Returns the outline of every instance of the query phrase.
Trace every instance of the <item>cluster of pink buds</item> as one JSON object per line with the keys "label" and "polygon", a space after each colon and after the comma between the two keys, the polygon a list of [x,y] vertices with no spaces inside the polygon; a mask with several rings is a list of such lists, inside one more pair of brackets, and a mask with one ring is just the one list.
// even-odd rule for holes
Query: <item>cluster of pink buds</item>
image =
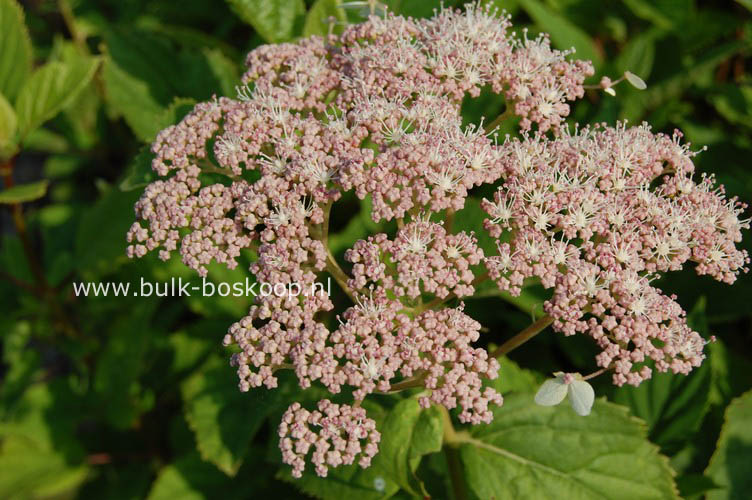
{"label": "cluster of pink buds", "polygon": [[328,467],[335,467],[345,464],[352,464],[359,455],[358,464],[364,468],[369,466],[372,458],[377,452],[380,435],[373,420],[368,418],[364,409],[345,405],[337,405],[325,399],[318,402],[318,410],[311,412],[301,407],[300,403],[293,403],[284,414],[279,427],[280,445],[284,461],[293,467],[292,473],[294,477],[301,477],[305,464],[305,457],[311,452],[310,460],[315,466],[317,474],[323,477],[327,475]]}
{"label": "cluster of pink buds", "polygon": [[[369,465],[380,436],[359,403],[369,395],[421,387],[420,404],[457,408],[460,421],[475,424],[492,421],[491,405],[500,405],[503,397],[483,382],[497,377],[500,363],[483,348],[475,347],[482,326],[450,301],[473,296],[486,268],[501,289],[516,294],[532,279],[554,290],[545,307],[557,331],[589,334],[603,349],[596,362],[613,373],[615,384],[636,383],[650,375],[643,362],[653,358],[658,369],[686,373],[702,361],[704,340],[687,326],[682,308],[650,284],[654,277],[693,261],[698,272],[731,283],[749,260],[735,245],[750,222],[739,219],[743,206],[713,187],[712,177],[693,181],[692,153],[674,137],[653,134],[646,126],[584,129],[571,134],[564,122],[570,102],[584,95],[583,81],[594,73],[591,64],[551,48],[548,37],[510,34],[509,17],[473,3],[461,10],[441,9],[433,18],[417,20],[387,14],[344,29],[344,33],[255,49],[247,57],[248,69],[235,95],[199,104],[181,122],[160,132],[152,146],[154,171],[164,178],[150,184],[135,207],[138,220],[128,233],[128,255],[138,257],[154,249],[164,261],[177,250],[185,264],[204,276],[211,261],[235,267],[242,252],[255,258],[250,271],[260,283],[308,289],[329,272],[354,304],[339,313],[323,289],[319,293],[257,296],[247,316],[232,325],[223,341],[238,348],[232,358],[242,392],[259,386],[277,387],[277,370],[293,370],[302,389],[318,383],[333,394],[352,389],[354,407],[321,400],[313,413],[294,403],[284,415],[279,431],[284,461],[300,476],[309,453],[319,475],[341,464]],[[330,212],[347,191],[370,202],[373,221],[396,221],[398,231],[373,235],[357,242],[345,252],[348,274],[328,248]],[[470,189],[500,181],[494,200],[485,200],[485,230],[498,241],[498,254],[483,253],[474,233],[452,230],[451,215],[463,209]],[[504,97],[507,111],[493,123],[463,125],[460,110],[464,98],[478,96],[485,87]],[[494,124],[506,117],[518,116],[523,137],[498,144]]]}

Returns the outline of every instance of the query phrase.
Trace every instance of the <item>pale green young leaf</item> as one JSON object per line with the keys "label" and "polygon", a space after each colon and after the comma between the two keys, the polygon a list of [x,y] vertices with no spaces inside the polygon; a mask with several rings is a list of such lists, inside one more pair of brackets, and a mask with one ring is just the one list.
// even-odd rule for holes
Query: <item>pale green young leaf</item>
{"label": "pale green young leaf", "polygon": [[36,182],[14,186],[11,188],[0,191],[0,203],[5,204],[22,203],[36,200],[43,197],[46,194],[48,185],[49,184],[47,180],[42,180]]}
{"label": "pale green young leaf", "polygon": [[25,24],[23,11],[20,5],[14,0],[0,0],[0,93],[11,102],[16,98],[19,90],[27,78],[31,70],[33,53],[30,38]]}
{"label": "pale green young leaf", "polygon": [[513,394],[506,398],[503,406],[494,410],[494,421],[490,424],[471,428],[471,437],[460,448],[467,484],[478,498],[508,498],[649,499],[678,498],[668,460],[659,454],[658,448],[647,440],[645,426],[641,421],[629,416],[626,409],[603,401],[596,402],[589,418],[580,417],[565,406],[543,407],[535,404],[529,394]]}
{"label": "pale green young leaf", "polygon": [[295,37],[298,26],[303,20],[305,13],[305,5],[303,0],[227,0],[232,10],[244,21],[249,24],[268,42],[275,43],[289,41]]}
{"label": "pale green young leaf", "polygon": [[17,149],[15,138],[17,127],[17,120],[15,112],[10,104],[0,92],[0,161],[13,155]]}
{"label": "pale green young leaf", "polygon": [[50,62],[35,71],[26,82],[18,95],[15,106],[18,122],[19,135],[22,141],[25,136],[46,121],[54,117],[75,99],[79,93],[86,87],[93,76],[100,62],[99,58],[93,57],[81,57],[77,59],[65,62]]}
{"label": "pale green young leaf", "polygon": [[717,446],[705,474],[714,480],[722,488],[709,491],[706,496],[710,500],[747,499],[752,488],[752,429],[752,390],[732,401],[726,410],[725,419]]}

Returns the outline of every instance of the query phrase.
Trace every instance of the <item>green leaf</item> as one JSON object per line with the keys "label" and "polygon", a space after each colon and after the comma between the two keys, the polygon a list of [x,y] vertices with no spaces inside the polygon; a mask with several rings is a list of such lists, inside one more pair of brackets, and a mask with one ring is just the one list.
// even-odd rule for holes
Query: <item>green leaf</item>
{"label": "green leaf", "polygon": [[84,452],[75,435],[75,429],[81,418],[81,401],[73,396],[65,382],[58,379],[48,383],[38,382],[29,386],[24,393],[2,417],[0,424],[0,498],[19,498],[74,497],[75,490],[86,478],[89,469],[82,464]]}
{"label": "green leaf", "polygon": [[513,395],[505,398],[504,405],[496,410],[492,424],[472,427],[470,438],[464,437],[460,452],[468,485],[479,498],[534,498],[621,499],[678,498],[667,459],[659,454],[657,447],[646,439],[644,423],[629,416],[625,408],[598,400],[587,418],[576,415],[568,406],[542,407],[535,405],[530,394]]}
{"label": "green leaf", "polygon": [[239,480],[231,481],[220,471],[210,464],[201,460],[197,453],[191,453],[178,458],[175,462],[161,469],[157,478],[148,496],[148,500],[203,500],[207,498],[222,498],[223,500],[253,498],[253,494],[258,488],[260,482],[254,471],[249,470],[247,476]]}
{"label": "green leaf", "polygon": [[144,146],[132,161],[126,171],[124,179],[120,182],[119,187],[121,191],[129,191],[142,188],[160,177],[153,171],[151,166],[154,155],[148,146]]}
{"label": "green leaf", "polygon": [[[437,410],[423,412],[416,399],[411,398],[400,401],[390,412],[379,430],[383,436],[379,446],[379,453],[374,460],[374,465],[377,470],[383,470],[387,477],[412,494],[417,495],[425,491],[413,473],[418,463],[410,460],[432,452],[439,451],[441,447],[443,426],[440,415]],[[425,426],[420,429],[419,424]]]}
{"label": "green leaf", "polygon": [[220,87],[216,89],[217,94],[227,96],[236,96],[235,88],[240,82],[240,75],[238,65],[218,49],[205,48],[203,53],[214,75],[220,83]]}
{"label": "green leaf", "polygon": [[211,462],[228,475],[235,475],[247,454],[251,440],[269,414],[280,406],[282,396],[278,390],[269,390],[264,387],[254,389],[248,393],[242,393],[238,388],[236,375],[226,360],[214,355],[200,369],[182,383],[181,390],[185,404],[185,417],[195,436],[202,459]]}
{"label": "green leaf", "polygon": [[640,76],[643,80],[647,80],[651,73],[653,66],[655,55],[655,44],[659,33],[655,28],[631,38],[619,54],[614,63],[614,66],[617,73],[622,74],[626,71],[630,71]]}
{"label": "green leaf", "polygon": [[10,188],[0,191],[0,203],[7,204],[22,203],[36,200],[42,198],[46,194],[49,182],[46,179],[32,183],[14,186]]}
{"label": "green leaf", "polygon": [[[669,373],[661,373],[654,371],[652,378],[641,383],[638,387],[624,386],[615,390],[612,401],[629,406],[635,415],[646,421],[650,429],[650,439],[665,449],[675,450],[697,432],[709,408],[708,398],[711,385],[711,370],[709,362],[705,362],[686,376]],[[706,333],[707,327],[704,316],[705,300],[701,299],[695,306],[689,316],[691,326],[702,333]]]}
{"label": "green leaf", "polygon": [[31,41],[24,20],[24,14],[20,5],[14,0],[0,0],[0,94],[4,95],[9,101],[13,101],[18,94],[19,90],[27,78],[31,70],[33,53]]}
{"label": "green leaf", "polygon": [[100,62],[99,58],[93,57],[81,57],[67,62],[50,62],[34,71],[19,93],[15,106],[18,119],[19,136],[22,142],[26,135],[56,115],[72,102],[91,80]]}
{"label": "green leaf", "polygon": [[267,42],[274,43],[288,41],[296,36],[296,28],[305,14],[305,5],[303,0],[227,0],[232,10],[245,22],[251,25]]}
{"label": "green leaf", "polygon": [[708,98],[718,112],[731,123],[748,127],[752,127],[752,86],[748,85],[739,85],[730,84],[719,87],[718,92]]}
{"label": "green leaf", "polygon": [[13,156],[17,149],[15,138],[17,127],[17,120],[15,112],[10,104],[0,92],[0,161],[9,157]]}
{"label": "green leaf", "polygon": [[572,47],[576,49],[575,58],[592,61],[597,73],[603,61],[601,54],[596,49],[589,35],[580,28],[572,23],[566,18],[555,12],[536,0],[527,0],[520,5],[543,31],[549,33],[554,46],[564,51]]}
{"label": "green leaf", "polygon": [[520,367],[517,363],[503,356],[500,360],[499,376],[495,379],[487,383],[505,397],[509,393],[534,393],[538,388],[544,379],[534,372]]}
{"label": "green leaf", "polygon": [[752,435],[752,390],[731,402],[726,411],[725,418],[716,450],[711,459],[705,474],[714,480],[722,489],[709,491],[706,496],[710,500],[733,499],[744,499],[749,497],[749,493],[752,488]]}
{"label": "green leaf", "polygon": [[303,32],[303,36],[319,35],[323,36],[329,34],[329,18],[333,18],[341,22],[346,21],[346,16],[343,9],[339,7],[341,0],[317,0],[310,9],[306,17]]}
{"label": "green leaf", "polygon": [[94,379],[94,389],[102,401],[107,403],[103,406],[108,419],[116,428],[125,429],[132,425],[149,403],[148,395],[143,394],[138,379],[147,367],[145,361],[154,337],[154,330],[149,328],[149,321],[156,308],[157,301],[147,301],[132,313],[123,315],[118,319],[108,333],[105,347],[99,356]]}
{"label": "green leaf", "polygon": [[695,499],[704,498],[702,495],[714,489],[719,489],[719,486],[710,478],[701,474],[688,474],[677,477],[676,481],[682,498],[687,499]]}
{"label": "green leaf", "polygon": [[653,0],[624,0],[624,2],[634,15],[653,23],[660,28],[668,30],[674,29],[675,22],[675,18],[682,16],[681,11],[676,14],[672,15],[669,13],[684,10],[677,0],[672,0],[662,2]]}
{"label": "green leaf", "polygon": [[177,50],[170,41],[157,35],[136,29],[126,30],[119,29],[108,32],[106,37],[109,56],[106,60],[103,74],[111,111],[122,116],[137,136],[144,142],[151,142],[160,130],[171,123],[165,123],[165,117],[171,112],[167,109],[176,102],[176,96],[202,100],[224,90],[222,80],[228,78],[225,74],[218,78],[215,73],[221,73],[219,57],[208,50],[202,51]]}
{"label": "green leaf", "polygon": [[125,254],[127,244],[125,236],[134,219],[132,207],[141,194],[136,191],[123,192],[111,187],[93,206],[89,207],[80,222],[76,236],[75,247],[75,263],[78,270],[85,273],[102,274],[113,270],[128,260]]}
{"label": "green leaf", "polygon": [[0,498],[39,498],[56,496],[69,497],[72,490],[76,489],[86,478],[88,472],[86,466],[71,466],[67,463],[64,455],[54,451],[42,449],[32,440],[17,436],[5,436],[0,447]]}
{"label": "green leaf", "polygon": [[[436,406],[432,406],[422,411],[415,426],[412,438],[410,442],[409,458],[412,460],[421,458],[425,455],[441,451],[443,440],[443,418],[440,409]],[[418,467],[415,463],[413,468]]]}

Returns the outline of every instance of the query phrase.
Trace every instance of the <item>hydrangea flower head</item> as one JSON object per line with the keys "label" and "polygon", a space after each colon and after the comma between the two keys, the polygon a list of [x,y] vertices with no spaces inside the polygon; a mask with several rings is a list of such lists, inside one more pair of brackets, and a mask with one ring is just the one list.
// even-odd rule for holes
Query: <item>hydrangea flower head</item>
{"label": "hydrangea flower head", "polygon": [[[694,152],[675,135],[654,134],[646,124],[629,128],[626,123],[569,129],[564,122],[571,102],[584,96],[583,82],[594,73],[591,63],[552,48],[546,35],[511,34],[509,19],[489,8],[470,3],[463,11],[442,8],[432,19],[415,20],[389,14],[347,27],[342,34],[258,47],[247,56],[247,69],[236,95],[198,104],[182,121],[161,131],[152,146],[154,171],[163,178],[149,185],[135,207],[138,220],[128,233],[128,254],[135,258],[155,250],[163,260],[178,251],[184,263],[205,277],[212,261],[234,268],[242,251],[249,250],[257,257],[249,270],[258,282],[309,287],[329,272],[347,293],[352,305],[339,312],[324,291],[296,296],[259,295],[247,315],[231,325],[223,343],[238,346],[231,362],[237,369],[240,390],[278,386],[277,370],[293,370],[302,389],[318,383],[333,395],[351,389],[354,405],[341,405],[324,398],[312,412],[294,402],[278,427],[283,458],[299,477],[308,459],[322,477],[330,467],[357,462],[365,468],[377,451],[380,433],[359,403],[373,393],[392,393],[406,387],[423,387],[420,404],[457,408],[460,421],[473,424],[488,423],[503,397],[483,381],[497,377],[500,363],[479,345],[481,326],[454,301],[472,297],[485,271],[501,290],[516,294],[533,280],[552,290],[545,308],[558,332],[589,335],[601,349],[596,363],[613,374],[614,384],[636,384],[651,376],[645,361],[652,358],[657,369],[685,373],[702,363],[704,339],[688,327],[682,307],[652,284],[657,276],[693,262],[697,272],[731,284],[750,260],[736,245],[750,222],[740,216],[745,207],[716,188],[712,177],[694,173]],[[397,222],[397,231],[374,234],[355,242],[345,253],[346,272],[328,249],[329,215],[346,192],[370,201],[372,220]],[[521,136],[501,141],[481,124],[463,125],[460,112],[463,99],[477,97],[484,87],[504,97],[508,115],[518,117]],[[498,186],[493,198],[482,201],[488,216],[482,227],[497,243],[492,251],[481,249],[476,234],[451,228],[452,213],[462,210],[471,190],[486,183]]]}

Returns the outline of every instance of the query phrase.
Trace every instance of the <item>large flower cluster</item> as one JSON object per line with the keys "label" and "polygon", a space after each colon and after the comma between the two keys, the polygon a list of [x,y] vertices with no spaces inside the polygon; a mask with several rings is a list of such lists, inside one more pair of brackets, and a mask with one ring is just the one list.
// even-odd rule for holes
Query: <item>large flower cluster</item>
{"label": "large flower cluster", "polygon": [[[346,28],[341,35],[257,48],[247,56],[247,72],[235,98],[223,97],[199,104],[179,123],[163,130],[152,145],[154,171],[164,178],[150,184],[135,207],[138,219],[128,234],[128,255],[139,257],[155,249],[163,260],[178,250],[184,263],[204,277],[211,261],[234,267],[242,251],[256,257],[250,269],[259,282],[310,290],[325,271],[334,276],[354,303],[328,323],[334,304],[324,292],[258,296],[248,315],[231,326],[224,343],[238,346],[233,358],[243,391],[263,385],[275,388],[277,370],[292,369],[303,389],[319,383],[334,395],[349,387],[357,404],[351,407],[322,400],[312,413],[295,403],[286,412],[279,429],[283,458],[299,477],[309,450],[319,475],[340,464],[369,465],[380,437],[359,403],[369,394],[419,386],[425,389],[420,404],[459,408],[459,419],[473,424],[492,420],[489,404],[502,404],[501,396],[482,382],[497,377],[498,361],[472,344],[479,339],[480,325],[448,300],[472,296],[485,266],[501,288],[517,294],[527,279],[537,278],[555,293],[546,306],[556,328],[568,334],[587,331],[604,349],[597,362],[614,371],[615,383],[636,382],[648,375],[631,367],[650,356],[659,368],[685,372],[701,361],[703,340],[687,327],[681,307],[649,284],[655,273],[677,269],[688,259],[697,263],[697,271],[731,283],[748,258],[734,246],[747,222],[738,219],[742,206],[712,188],[712,178],[693,183],[691,153],[674,139],[652,134],[647,127],[586,129],[571,135],[563,124],[571,101],[584,95],[583,81],[594,73],[590,62],[569,59],[569,53],[552,49],[545,34],[533,39],[508,34],[509,20],[475,4],[460,11],[443,9],[431,19],[415,20],[389,15]],[[328,249],[329,214],[334,203],[347,191],[371,202],[373,221],[397,221],[397,234],[380,233],[356,242],[344,255],[352,270],[349,276]],[[463,99],[478,96],[484,86],[505,97],[508,115],[517,115],[525,138],[501,143],[480,124],[463,126],[460,111]],[[484,202],[490,216],[485,228],[499,240],[498,255],[486,255],[473,233],[453,230],[440,219],[462,209],[471,188],[502,179],[503,183],[493,201]]]}
{"label": "large flower cluster", "polygon": [[616,128],[588,128],[550,140],[537,135],[508,141],[503,147],[504,179],[493,199],[483,201],[489,217],[484,224],[492,236],[499,238],[498,255],[487,259],[488,270],[501,289],[518,295],[526,279],[537,278],[544,287],[554,289],[553,297],[545,303],[545,311],[554,318],[554,328],[568,335],[586,331],[604,351],[596,358],[600,367],[613,369],[614,384],[638,384],[652,373],[644,361],[653,359],[658,370],[685,374],[703,361],[704,339],[687,326],[683,309],[673,299],[650,284],[661,273],[678,270],[689,261],[696,263],[697,272],[731,284],[749,261],[746,252],[735,248],[749,222],[738,218],[744,206],[735,199],[725,200],[722,189],[714,188],[711,176],[694,181],[693,152],[679,142],[681,134],[676,132],[673,137],[652,133],[646,124],[631,129],[620,123]]}

